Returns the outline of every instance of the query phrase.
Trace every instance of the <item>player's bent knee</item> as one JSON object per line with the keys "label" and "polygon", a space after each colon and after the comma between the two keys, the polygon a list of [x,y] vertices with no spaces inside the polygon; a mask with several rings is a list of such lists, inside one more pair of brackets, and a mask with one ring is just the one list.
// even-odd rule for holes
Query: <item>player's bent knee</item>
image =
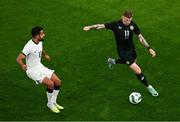
{"label": "player's bent knee", "polygon": [[44,78],[42,83],[46,86],[51,89],[53,89],[54,85],[54,82],[50,80],[50,79],[46,77],[47,78]]}
{"label": "player's bent knee", "polygon": [[130,64],[130,68],[134,71],[135,74],[141,74],[141,72],[142,72],[140,67],[135,63],[134,62],[131,66]]}
{"label": "player's bent knee", "polygon": [[54,83],[54,85],[59,86],[61,85],[61,81],[54,73],[51,78],[51,79]]}
{"label": "player's bent knee", "polygon": [[49,80],[48,88],[52,88],[53,90],[54,86],[54,85],[53,81]]}
{"label": "player's bent knee", "polygon": [[136,74],[141,74],[141,72],[142,72],[140,68],[136,68],[135,71]]}
{"label": "player's bent knee", "polygon": [[56,81],[54,82],[56,86],[60,86],[61,84],[61,80],[60,79],[56,79]]}
{"label": "player's bent knee", "polygon": [[59,78],[58,83],[59,81],[59,85],[61,85],[61,81],[62,82]]}

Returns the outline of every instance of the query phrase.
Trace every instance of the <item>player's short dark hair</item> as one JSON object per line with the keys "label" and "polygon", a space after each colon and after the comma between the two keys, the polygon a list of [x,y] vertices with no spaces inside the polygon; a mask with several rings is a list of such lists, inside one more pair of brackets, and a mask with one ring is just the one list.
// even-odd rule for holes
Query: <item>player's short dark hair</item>
{"label": "player's short dark hair", "polygon": [[133,15],[132,11],[128,10],[126,10],[123,12],[123,16],[128,17],[126,18],[130,18],[134,16]]}
{"label": "player's short dark hair", "polygon": [[43,31],[43,28],[39,26],[36,26],[32,28],[31,33],[32,37],[34,37],[39,34],[42,29]]}

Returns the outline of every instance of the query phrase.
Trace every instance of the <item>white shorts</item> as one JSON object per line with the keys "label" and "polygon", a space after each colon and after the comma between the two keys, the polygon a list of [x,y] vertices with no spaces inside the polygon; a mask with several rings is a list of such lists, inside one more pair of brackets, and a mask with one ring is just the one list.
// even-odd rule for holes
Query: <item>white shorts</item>
{"label": "white shorts", "polygon": [[47,78],[51,79],[51,77],[54,72],[54,70],[49,69],[43,65],[38,65],[40,66],[37,66],[33,68],[27,70],[26,73],[28,77],[36,82],[36,84],[42,83],[42,82],[45,77],[49,77]]}

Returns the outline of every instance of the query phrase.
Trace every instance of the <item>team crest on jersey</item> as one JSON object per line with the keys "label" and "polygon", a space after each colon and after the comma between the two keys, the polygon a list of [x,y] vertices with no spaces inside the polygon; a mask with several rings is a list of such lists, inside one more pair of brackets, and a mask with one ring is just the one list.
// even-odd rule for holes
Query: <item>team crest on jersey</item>
{"label": "team crest on jersey", "polygon": [[129,61],[125,61],[127,62],[125,63],[129,65],[131,63]]}
{"label": "team crest on jersey", "polygon": [[118,29],[122,29],[122,27],[120,26],[118,26]]}
{"label": "team crest on jersey", "polygon": [[131,30],[134,30],[134,26],[132,24],[130,27]]}

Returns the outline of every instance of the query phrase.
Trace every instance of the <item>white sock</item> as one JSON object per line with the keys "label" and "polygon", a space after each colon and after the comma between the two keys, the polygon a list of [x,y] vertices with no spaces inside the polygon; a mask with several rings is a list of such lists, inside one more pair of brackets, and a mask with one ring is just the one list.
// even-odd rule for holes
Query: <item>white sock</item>
{"label": "white sock", "polygon": [[48,101],[48,105],[53,105],[53,93],[46,92]]}
{"label": "white sock", "polygon": [[147,88],[153,87],[151,85],[147,85],[149,86]]}
{"label": "white sock", "polygon": [[59,93],[59,90],[53,90],[53,94],[52,99],[53,103],[56,103],[57,97]]}

